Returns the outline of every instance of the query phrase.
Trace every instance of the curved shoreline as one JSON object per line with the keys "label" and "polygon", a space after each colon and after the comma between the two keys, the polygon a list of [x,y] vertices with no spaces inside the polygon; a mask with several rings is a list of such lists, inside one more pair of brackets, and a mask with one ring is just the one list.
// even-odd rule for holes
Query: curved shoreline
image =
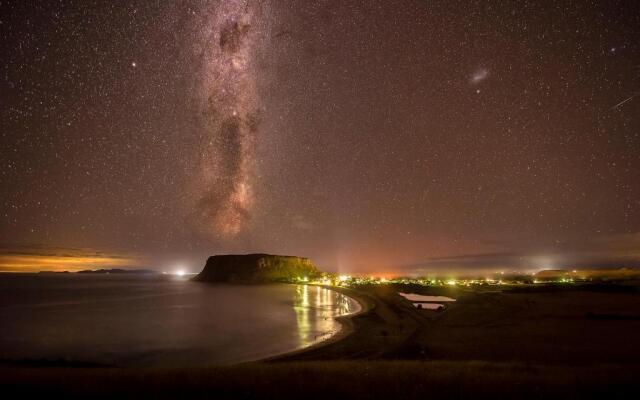
{"label": "curved shoreline", "polygon": [[320,340],[314,343],[309,346],[250,361],[245,362],[240,364],[256,362],[263,362],[278,361],[285,358],[294,357],[316,350],[335,343],[344,339],[353,333],[355,329],[352,319],[357,316],[361,316],[370,312],[374,309],[375,303],[356,291],[348,288],[309,284],[309,286],[315,286],[334,291],[350,298],[357,302],[361,309],[355,312],[338,316],[333,318],[340,324],[340,329],[326,339]]}

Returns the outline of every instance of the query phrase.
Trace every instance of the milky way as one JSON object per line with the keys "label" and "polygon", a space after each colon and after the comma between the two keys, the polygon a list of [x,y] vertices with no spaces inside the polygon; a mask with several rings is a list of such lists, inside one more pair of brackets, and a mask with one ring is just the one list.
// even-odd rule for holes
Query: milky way
{"label": "milky way", "polygon": [[200,43],[196,43],[200,56],[201,67],[198,94],[202,139],[199,170],[195,184],[196,189],[194,210],[197,223],[201,229],[214,235],[228,237],[236,235],[247,226],[251,217],[251,210],[254,200],[253,182],[255,178],[252,163],[254,142],[259,131],[260,115],[260,101],[256,90],[257,69],[255,61],[255,46],[264,44],[263,21],[266,6],[246,1],[225,1],[204,7],[199,12],[204,15],[204,25],[201,29]]}

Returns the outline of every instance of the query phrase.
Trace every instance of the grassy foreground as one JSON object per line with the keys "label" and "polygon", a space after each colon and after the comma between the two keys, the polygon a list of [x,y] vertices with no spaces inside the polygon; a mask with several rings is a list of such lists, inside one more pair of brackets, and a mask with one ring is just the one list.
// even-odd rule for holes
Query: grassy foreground
{"label": "grassy foreground", "polygon": [[528,366],[523,364],[507,363],[432,361],[334,361],[322,362],[255,363],[230,367],[179,369],[65,369],[61,368],[19,369],[0,369],[0,385],[4,393],[20,393],[22,397],[40,396],[74,398],[211,398],[324,398],[414,399],[427,397],[439,399],[460,398],[561,398],[566,399],[592,397],[612,398],[635,392],[640,388],[637,378],[640,374],[640,365],[596,365],[567,368],[562,366]]}

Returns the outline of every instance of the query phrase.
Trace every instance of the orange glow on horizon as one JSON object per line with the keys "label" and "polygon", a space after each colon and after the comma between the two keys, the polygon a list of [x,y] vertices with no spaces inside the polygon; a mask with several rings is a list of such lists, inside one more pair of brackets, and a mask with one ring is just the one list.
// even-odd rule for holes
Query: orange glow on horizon
{"label": "orange glow on horizon", "polygon": [[0,254],[0,272],[28,272],[51,271],[57,272],[66,271],[72,272],[89,269],[135,267],[140,265],[142,260],[139,258],[102,255],[50,255],[28,254]]}

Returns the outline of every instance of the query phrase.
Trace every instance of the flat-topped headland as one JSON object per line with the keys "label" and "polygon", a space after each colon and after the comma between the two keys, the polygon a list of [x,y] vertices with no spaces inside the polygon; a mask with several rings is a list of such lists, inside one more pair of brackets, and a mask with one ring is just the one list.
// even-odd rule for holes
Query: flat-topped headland
{"label": "flat-topped headland", "polygon": [[245,255],[215,255],[208,258],[204,268],[194,279],[196,281],[242,283],[254,283],[287,282],[317,278],[321,273],[308,258],[292,256],[261,254],[247,254]]}

